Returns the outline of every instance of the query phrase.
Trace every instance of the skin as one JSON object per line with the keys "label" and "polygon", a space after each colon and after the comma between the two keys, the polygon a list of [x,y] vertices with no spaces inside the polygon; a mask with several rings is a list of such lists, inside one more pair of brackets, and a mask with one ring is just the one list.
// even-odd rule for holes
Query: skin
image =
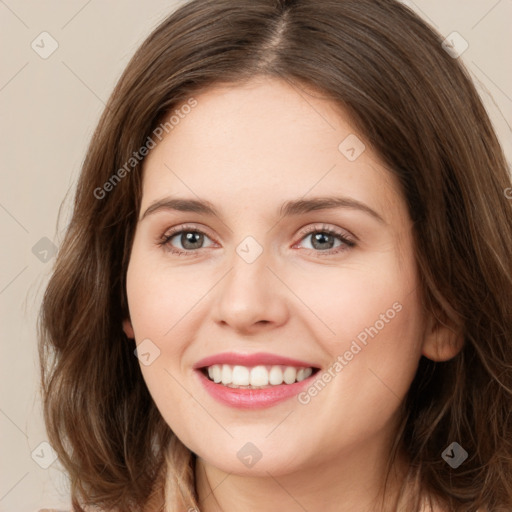
{"label": "skin", "polygon": [[[160,351],[158,359],[140,368],[154,401],[171,429],[190,450],[197,454],[196,481],[202,511],[346,511],[357,512],[381,510],[375,501],[381,492],[385,466],[398,421],[398,409],[407,392],[422,354],[439,361],[453,357],[460,348],[449,329],[435,323],[422,307],[412,241],[412,225],[398,184],[344,112],[319,95],[277,79],[258,77],[247,83],[217,86],[195,96],[198,103],[149,154],[144,163],[143,198],[126,280],[130,317],[124,321],[124,331],[139,344],[148,337]],[[238,410],[217,402],[203,389],[192,367],[200,358],[227,351],[243,353],[268,352],[308,361],[324,370],[349,349],[353,340],[396,303],[403,307],[307,405],[294,398],[261,410]],[[363,203],[382,216],[382,221],[360,209],[346,207],[314,211],[291,217],[281,218],[278,210],[285,201],[331,195],[349,197]],[[216,216],[160,208],[143,217],[152,203],[169,197],[209,200],[220,213]],[[163,236],[181,225],[205,232],[204,244],[182,256],[170,253],[169,246],[185,251],[180,234],[163,246],[159,244]],[[323,227],[333,228],[357,241],[352,248],[334,237],[325,248],[315,246],[312,234],[302,234],[305,228],[320,234]],[[349,134],[356,134],[367,147],[355,161],[350,161],[337,148]],[[384,510],[395,510],[395,494],[407,464],[400,456],[391,478]],[[247,263],[235,250],[248,235],[254,238],[264,251],[253,263]],[[263,456],[252,468],[245,467],[236,454],[248,441],[255,445]]]}

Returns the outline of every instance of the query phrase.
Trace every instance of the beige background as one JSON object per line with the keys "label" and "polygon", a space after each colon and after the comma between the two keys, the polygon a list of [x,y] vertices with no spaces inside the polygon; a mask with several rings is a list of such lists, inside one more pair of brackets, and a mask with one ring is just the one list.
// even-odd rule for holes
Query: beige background
{"label": "beige background", "polygon": [[[51,450],[43,444],[46,440],[37,393],[38,380],[35,321],[43,290],[53,263],[52,243],[58,244],[68,218],[73,189],[88,141],[111,90],[128,60],[145,37],[180,2],[153,0],[144,2],[85,0],[66,1],[0,0],[0,23],[2,62],[0,70],[0,91],[2,162],[0,197],[0,224],[2,232],[0,255],[0,303],[2,336],[0,355],[2,390],[0,402],[0,511],[32,512],[43,506],[62,508],[69,506],[66,480],[56,460],[47,470],[40,466],[51,462]],[[468,67],[490,113],[508,159],[512,163],[512,68],[510,64],[512,0],[417,0],[406,2],[445,36],[457,31],[470,45],[460,57]],[[44,60],[31,47],[32,41],[40,53],[52,49],[49,36],[38,36],[46,30],[58,44],[57,50]],[[60,205],[68,192],[59,227],[56,223]]]}

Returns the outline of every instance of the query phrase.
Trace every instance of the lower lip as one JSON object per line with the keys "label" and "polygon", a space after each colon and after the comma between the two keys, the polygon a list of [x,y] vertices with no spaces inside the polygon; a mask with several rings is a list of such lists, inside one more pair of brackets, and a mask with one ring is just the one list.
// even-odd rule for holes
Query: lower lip
{"label": "lower lip", "polygon": [[299,394],[304,388],[308,386],[316,375],[315,373],[302,381],[291,384],[282,384],[263,389],[255,389],[231,388],[214,382],[207,378],[200,370],[195,370],[206,390],[213,398],[222,403],[235,408],[246,409],[256,409],[269,407],[288,399]]}

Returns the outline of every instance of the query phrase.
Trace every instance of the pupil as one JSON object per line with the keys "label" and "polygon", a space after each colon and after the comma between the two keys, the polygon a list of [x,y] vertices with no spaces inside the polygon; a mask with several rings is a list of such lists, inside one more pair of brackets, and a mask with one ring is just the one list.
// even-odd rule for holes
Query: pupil
{"label": "pupil", "polygon": [[[330,248],[332,247],[325,247],[325,244],[331,244],[333,240],[333,236],[326,233],[318,233],[313,236],[313,246],[318,249],[323,249]],[[317,246],[319,243],[320,247]]]}
{"label": "pupil", "polygon": [[[195,249],[199,248],[202,244],[204,236],[200,233],[194,232],[187,232],[182,235],[182,239],[181,241],[184,248],[189,249]],[[192,246],[188,245],[191,244]]]}

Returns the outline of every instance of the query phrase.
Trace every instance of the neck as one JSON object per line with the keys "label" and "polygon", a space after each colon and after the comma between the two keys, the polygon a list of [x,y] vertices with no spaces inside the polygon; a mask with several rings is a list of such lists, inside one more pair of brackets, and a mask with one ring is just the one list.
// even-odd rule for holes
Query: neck
{"label": "neck", "polygon": [[197,493],[201,512],[235,512],[241,510],[245,512],[259,512],[263,509],[267,512],[304,512],[304,510],[321,510],[325,512],[396,512],[399,489],[405,477],[407,469],[405,458],[398,456],[395,464],[391,469],[385,490],[387,453],[376,443],[369,442],[363,450],[334,454],[330,460],[323,460],[322,465],[298,469],[294,472],[276,476],[268,472],[263,476],[244,476],[227,473],[198,457],[196,461],[195,473]]}

